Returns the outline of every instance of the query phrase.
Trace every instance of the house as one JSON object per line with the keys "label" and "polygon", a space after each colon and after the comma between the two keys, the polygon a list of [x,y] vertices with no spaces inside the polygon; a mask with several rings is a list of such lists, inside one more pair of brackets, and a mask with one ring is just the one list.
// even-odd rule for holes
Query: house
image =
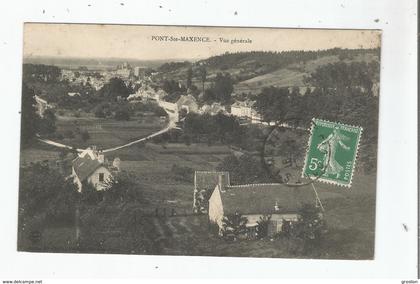
{"label": "house", "polygon": [[232,186],[221,183],[216,185],[215,189],[209,199],[209,207],[208,211],[209,221],[217,226],[221,235],[223,227],[223,218],[227,216],[240,215],[247,218],[246,228],[248,236],[255,236],[257,226],[260,218],[270,216],[268,231],[269,236],[281,231],[284,222],[294,222],[298,221],[299,215],[299,209],[305,204],[317,204],[315,192],[308,186],[291,187],[284,184],[252,184]]}
{"label": "house", "polygon": [[73,181],[77,186],[80,193],[84,183],[88,183],[94,186],[98,191],[104,189],[108,180],[112,177],[112,174],[108,167],[105,165],[104,155],[95,149],[88,148],[82,152],[79,156],[72,161],[72,173]]}
{"label": "house", "polygon": [[192,112],[193,112],[197,113],[199,109],[197,102],[195,98],[195,97],[190,94],[186,95],[182,95],[178,100],[176,103],[179,111],[183,109],[185,109],[187,113]]}
{"label": "house", "polygon": [[35,97],[37,113],[42,117],[43,117],[45,110],[53,108],[52,107],[52,105],[51,105],[45,100],[36,95],[33,97]]}
{"label": "house", "polygon": [[210,105],[203,105],[200,109],[200,113],[214,115],[219,114],[217,113],[221,112],[224,114],[228,113],[226,111],[226,110],[225,106],[224,106],[219,103],[216,102]]}
{"label": "house", "polygon": [[258,112],[253,109],[251,109],[251,117],[250,117],[252,125],[253,124],[261,124],[263,121],[263,117]]}
{"label": "house", "polygon": [[231,115],[238,117],[242,117],[246,118],[251,117],[251,108],[252,104],[248,101],[236,101],[235,103],[231,105]]}
{"label": "house", "polygon": [[208,200],[216,186],[216,185],[221,184],[226,185],[230,185],[229,172],[217,171],[195,171],[194,176],[194,183],[193,206],[193,212],[198,213],[206,213],[208,208]]}
{"label": "house", "polygon": [[255,102],[253,101],[238,101],[231,105],[231,115],[240,118],[244,118],[248,119],[254,124],[258,124],[262,123],[262,116],[255,110],[254,106]]}

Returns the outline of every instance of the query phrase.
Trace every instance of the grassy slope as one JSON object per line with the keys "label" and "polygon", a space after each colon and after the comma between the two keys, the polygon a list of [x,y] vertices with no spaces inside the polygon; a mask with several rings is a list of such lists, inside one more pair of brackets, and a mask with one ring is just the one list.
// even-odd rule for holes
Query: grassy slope
{"label": "grassy slope", "polygon": [[91,115],[87,116],[76,118],[77,117],[59,116],[56,124],[57,126],[57,132],[63,134],[69,130],[75,133],[77,126],[82,130],[88,130],[90,137],[88,141],[82,141],[78,136],[72,139],[66,138],[61,141],[62,143],[79,147],[86,147],[90,145],[96,145],[99,147],[104,148],[116,146],[127,143],[139,138],[145,137],[163,128],[166,123],[155,117],[134,117],[127,121],[118,121],[111,119],[97,118]]}
{"label": "grassy slope", "polygon": [[[305,76],[308,76],[319,67],[327,64],[339,62],[338,56],[326,56],[313,60],[309,61],[305,64],[294,64],[290,65],[286,68],[282,68],[275,71],[240,82],[235,85],[235,93],[251,93],[256,94],[260,92],[262,88],[272,86],[278,87],[301,86],[305,86],[303,80]],[[364,54],[360,54],[351,60],[343,60],[347,63],[354,62],[363,62],[361,61],[369,62],[373,60],[378,60],[377,56],[370,53],[366,53]]]}

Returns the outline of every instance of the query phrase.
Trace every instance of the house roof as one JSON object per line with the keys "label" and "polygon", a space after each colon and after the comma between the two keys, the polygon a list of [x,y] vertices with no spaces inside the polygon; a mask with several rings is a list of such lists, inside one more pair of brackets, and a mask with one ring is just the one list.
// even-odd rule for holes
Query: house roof
{"label": "house roof", "polygon": [[[315,195],[310,186],[289,187],[283,184],[249,184],[251,185],[231,186],[226,187],[225,190],[221,191],[221,196],[224,214],[227,215],[238,213],[243,214],[265,214],[280,213],[297,212],[303,204],[311,204],[315,203]],[[278,207],[277,212],[275,209],[276,203]]]}
{"label": "house roof", "polygon": [[232,107],[250,107],[254,106],[255,102],[256,101],[245,100],[247,101],[237,101],[230,106]]}
{"label": "house roof", "polygon": [[229,172],[221,171],[195,171],[195,188],[201,190],[214,190],[219,181],[219,175],[223,176],[222,177],[222,185],[226,186],[230,186]]}
{"label": "house roof", "polygon": [[99,168],[104,165],[95,159],[91,159],[90,155],[86,155],[82,157],[78,156],[74,161],[73,159],[73,167],[76,174],[81,182],[85,180]]}

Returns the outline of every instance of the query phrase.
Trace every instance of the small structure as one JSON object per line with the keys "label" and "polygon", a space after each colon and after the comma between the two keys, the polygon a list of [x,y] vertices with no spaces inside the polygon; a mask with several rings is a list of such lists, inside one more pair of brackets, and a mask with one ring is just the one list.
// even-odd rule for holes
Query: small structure
{"label": "small structure", "polygon": [[230,185],[229,172],[207,171],[195,171],[194,176],[194,183],[193,206],[193,213],[206,213],[208,209],[208,201],[215,188],[217,184]]}
{"label": "small structure", "polygon": [[33,97],[35,97],[37,113],[42,117],[43,117],[45,110],[53,108],[52,107],[52,105],[51,105],[45,100],[36,95]]}
{"label": "small structure", "polygon": [[187,113],[193,112],[197,113],[199,109],[197,102],[195,98],[195,97],[190,94],[186,95],[182,95],[178,100],[176,103],[178,107],[178,111],[179,110],[185,109]]}
{"label": "small structure", "polygon": [[204,105],[200,108],[200,112],[204,114],[204,113],[212,115],[215,115],[219,113],[220,112],[224,114],[228,113],[227,112],[225,106],[224,106],[217,102],[214,103],[210,105]]}
{"label": "small structure", "polygon": [[241,118],[245,118],[250,120],[252,124],[258,124],[262,123],[262,116],[255,110],[254,106],[255,102],[253,101],[238,101],[231,105],[231,115]]}
{"label": "small structure", "polygon": [[73,182],[77,185],[79,193],[81,192],[83,183],[88,183],[94,186],[97,191],[102,190],[106,187],[106,182],[112,177],[112,173],[108,168],[105,163],[104,155],[95,149],[88,148],[81,153],[78,157],[73,160],[72,165],[72,172]]}
{"label": "small structure", "polygon": [[222,233],[224,217],[235,215],[240,215],[247,218],[246,226],[248,230],[248,234],[255,234],[258,223],[262,218],[269,216],[268,235],[270,236],[282,230],[283,222],[297,222],[299,215],[298,210],[305,204],[316,204],[316,197],[314,191],[308,186],[292,187],[281,184],[254,184],[231,186],[222,183],[217,185],[209,200],[209,208],[208,213],[210,222],[217,225],[220,234]]}
{"label": "small structure", "polygon": [[81,96],[80,93],[76,92],[68,92],[68,94],[67,95],[71,97],[79,96],[80,97]]}

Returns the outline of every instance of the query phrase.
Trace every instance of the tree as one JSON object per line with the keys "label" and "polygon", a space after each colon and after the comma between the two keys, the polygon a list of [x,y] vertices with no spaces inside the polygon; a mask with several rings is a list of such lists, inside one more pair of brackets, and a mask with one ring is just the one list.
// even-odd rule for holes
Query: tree
{"label": "tree", "polygon": [[188,90],[191,86],[192,85],[192,81],[193,71],[191,67],[189,67],[187,71],[187,75],[186,86]]}
{"label": "tree", "polygon": [[263,89],[261,93],[256,100],[255,106],[257,110],[263,117],[264,121],[274,121],[283,122],[288,112],[290,106],[289,92],[288,88],[284,88],[268,87]]}
{"label": "tree", "polygon": [[263,183],[266,182],[272,182],[269,175],[267,171],[264,170],[261,163],[250,155],[246,154],[242,154],[238,159],[235,155],[230,155],[223,159],[221,163],[217,167],[217,171],[226,171],[230,172],[231,184]]}
{"label": "tree", "polygon": [[104,85],[99,91],[99,95],[103,97],[115,100],[119,97],[123,98],[127,98],[133,91],[128,87],[126,85],[122,79],[118,78],[111,78],[108,83],[104,84]]}
{"label": "tree", "polygon": [[291,232],[292,236],[299,238],[304,241],[304,251],[309,252],[318,246],[322,240],[327,228],[321,212],[319,208],[311,204],[305,204],[298,210],[298,221],[294,224],[292,226]]}
{"label": "tree", "polygon": [[94,112],[95,116],[99,118],[103,118],[107,117],[111,115],[111,111],[110,106],[108,103],[104,102],[95,107]]}
{"label": "tree", "polygon": [[261,218],[257,221],[257,225],[258,224],[256,229],[258,238],[263,238],[268,236],[268,231],[271,218],[271,215],[264,215],[260,217]]}
{"label": "tree", "polygon": [[55,126],[56,121],[56,117],[54,111],[50,109],[46,109],[43,114],[43,117],[39,119],[38,118],[39,123],[38,128],[39,133],[44,135],[47,134],[51,134],[55,132],[56,130],[56,124]]}
{"label": "tree", "polygon": [[216,76],[214,85],[213,90],[216,98],[219,102],[223,104],[227,104],[230,103],[231,99],[231,95],[233,91],[233,81],[229,73],[218,73]]}
{"label": "tree", "polygon": [[51,221],[60,222],[72,222],[78,198],[78,195],[76,187],[71,180],[66,180],[62,174],[57,170],[51,168],[45,163],[36,163],[30,166],[20,168],[20,175],[21,173],[19,188],[19,209],[20,221],[24,221],[27,218],[31,218],[36,215],[43,214]]}
{"label": "tree", "polygon": [[207,77],[207,71],[205,67],[203,66],[201,66],[200,71],[200,76],[202,84],[202,91],[204,95],[204,88]]}
{"label": "tree", "polygon": [[30,143],[37,132],[37,125],[39,117],[36,113],[36,109],[35,107],[36,103],[35,98],[34,91],[28,87],[24,82],[22,88],[22,96],[21,119],[21,146],[24,147],[30,144]]}
{"label": "tree", "polygon": [[90,135],[88,131],[86,130],[84,130],[80,132],[80,136],[83,142],[85,142],[90,139]]}
{"label": "tree", "polygon": [[126,172],[122,172],[116,176],[112,176],[109,180],[106,181],[106,185],[104,191],[104,198],[105,202],[109,203],[122,202],[120,203],[134,202],[138,202],[143,201],[141,187],[136,181],[135,176]]}
{"label": "tree", "polygon": [[96,205],[100,203],[103,199],[103,195],[104,195],[103,191],[98,191],[91,183],[87,182],[82,182],[82,190],[79,197],[80,197],[80,203],[86,205]]}
{"label": "tree", "polygon": [[235,213],[235,214],[228,215],[224,217],[223,216],[222,225],[222,232],[223,236],[227,239],[231,239],[235,240],[242,235],[246,233],[247,229],[246,225],[248,221],[248,219],[240,214],[239,213]]}
{"label": "tree", "polygon": [[122,106],[118,108],[115,113],[115,116],[114,116],[116,120],[129,120],[131,115],[130,116],[130,111],[127,106]]}

